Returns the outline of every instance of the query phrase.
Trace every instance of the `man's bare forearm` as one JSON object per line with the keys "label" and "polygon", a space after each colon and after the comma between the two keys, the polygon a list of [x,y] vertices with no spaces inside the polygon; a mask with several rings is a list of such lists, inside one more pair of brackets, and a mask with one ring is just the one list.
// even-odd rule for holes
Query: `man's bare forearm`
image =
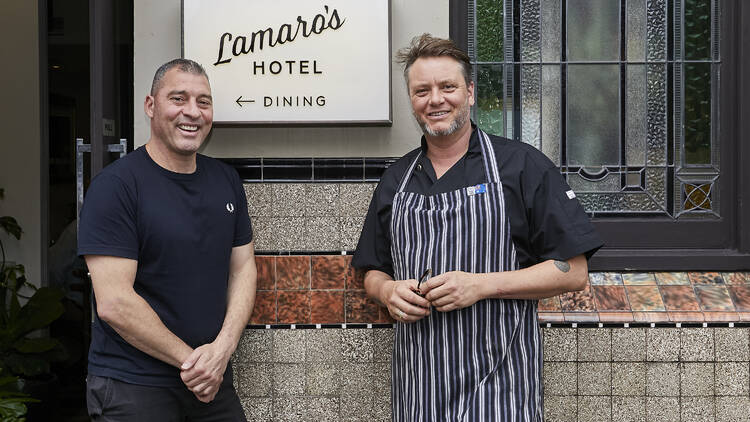
{"label": "man's bare forearm", "polygon": [[481,291],[481,296],[485,298],[524,299],[539,299],[554,296],[565,292],[581,290],[585,288],[588,278],[588,269],[586,259],[582,254],[566,261],[560,260],[548,260],[521,270],[494,273],[476,274],[479,279],[478,287]]}
{"label": "man's bare forearm", "polygon": [[86,260],[91,276],[97,303],[97,312],[100,318],[106,322],[128,343],[147,354],[178,368],[193,349],[173,333],[165,326],[151,306],[139,295],[133,289],[134,278],[137,267],[137,261],[114,257],[86,255]]}
{"label": "man's bare forearm", "polygon": [[228,282],[227,301],[227,310],[221,330],[217,337],[216,341],[229,351],[229,354],[233,353],[246,326],[251,316],[255,301],[257,273],[253,250],[253,242],[243,247],[234,248],[230,265],[230,274]]}

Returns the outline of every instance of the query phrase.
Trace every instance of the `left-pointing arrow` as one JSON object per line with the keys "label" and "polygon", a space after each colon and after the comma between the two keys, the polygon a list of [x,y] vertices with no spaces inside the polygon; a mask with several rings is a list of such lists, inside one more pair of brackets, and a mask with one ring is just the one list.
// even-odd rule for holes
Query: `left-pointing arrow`
{"label": "left-pointing arrow", "polygon": [[256,101],[252,100],[242,100],[242,96],[239,96],[236,101],[237,104],[241,107],[242,107],[242,103],[246,103],[245,102],[249,103],[253,103]]}

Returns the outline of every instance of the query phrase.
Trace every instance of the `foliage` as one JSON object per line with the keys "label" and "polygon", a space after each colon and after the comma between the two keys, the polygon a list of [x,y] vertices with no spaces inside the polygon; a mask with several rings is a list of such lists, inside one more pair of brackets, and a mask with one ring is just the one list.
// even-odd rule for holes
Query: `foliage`
{"label": "foliage", "polygon": [[[64,294],[60,289],[48,287],[38,288],[27,281],[24,266],[19,264],[8,265],[2,240],[0,239],[0,308],[0,369],[8,373],[25,377],[33,377],[50,372],[50,362],[65,359],[65,350],[58,340],[46,337],[28,337],[30,333],[46,327],[63,314],[64,308],[61,301]],[[0,227],[9,235],[19,240],[23,232],[14,217],[4,216],[0,218]],[[29,296],[23,295],[25,291],[34,292]],[[4,190],[0,189],[0,200],[4,195]],[[22,306],[20,299],[28,299]]]}
{"label": "foliage", "polygon": [[14,376],[0,376],[0,420],[10,422],[24,422],[27,411],[26,403],[38,402],[38,400],[32,398],[18,390],[18,378]]}

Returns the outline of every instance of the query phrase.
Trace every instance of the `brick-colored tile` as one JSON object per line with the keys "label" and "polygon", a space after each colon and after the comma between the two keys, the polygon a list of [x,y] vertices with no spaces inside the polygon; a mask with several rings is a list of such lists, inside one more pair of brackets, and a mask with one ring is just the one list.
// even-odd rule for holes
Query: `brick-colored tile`
{"label": "brick-colored tile", "polygon": [[689,272],[688,274],[690,281],[694,284],[724,284],[724,280],[718,272]]}
{"label": "brick-colored tile", "polygon": [[633,311],[661,311],[665,310],[663,302],[657,286],[626,286],[626,289],[631,307]]}
{"label": "brick-colored tile", "polygon": [[595,311],[595,307],[593,295],[591,291],[591,286],[587,285],[585,289],[581,291],[564,293],[561,297],[561,303],[563,311],[568,312],[590,312]]}
{"label": "brick-colored tile", "polygon": [[257,271],[257,290],[275,290],[275,256],[256,256],[255,259]]}
{"label": "brick-colored tile", "polygon": [[665,306],[668,311],[700,311],[700,307],[694,293],[693,287],[689,285],[685,286],[679,285],[664,285],[659,287],[663,300]]}
{"label": "brick-colored tile", "polygon": [[695,290],[703,311],[734,311],[735,309],[726,286],[720,285],[696,285]]}
{"label": "brick-colored tile", "polygon": [[375,323],[379,318],[379,307],[375,302],[368,298],[364,290],[347,290],[345,307],[346,313],[346,323]]}
{"label": "brick-colored tile", "polygon": [[733,301],[737,311],[744,312],[750,312],[750,286],[744,285],[732,285],[728,287],[728,291]]}
{"label": "brick-colored tile", "polygon": [[276,258],[276,288],[279,290],[289,290],[310,289],[310,270],[311,262],[309,256],[280,256]]}
{"label": "brick-colored tile", "polygon": [[250,321],[251,324],[272,324],[276,323],[276,293],[273,291],[259,291],[256,292],[256,297],[254,306]]}
{"label": "brick-colored tile", "polygon": [[311,323],[317,324],[330,323],[341,323],[345,322],[344,303],[344,291],[317,291],[313,290],[311,293]]}
{"label": "brick-colored tile", "polygon": [[310,297],[310,290],[306,291],[277,291],[278,315],[278,323],[300,324],[310,323],[311,314]]}
{"label": "brick-colored tile", "polygon": [[311,259],[312,274],[311,275],[311,289],[344,289],[345,287],[348,268],[349,264],[346,256],[328,255],[330,256],[313,256]]}
{"label": "brick-colored tile", "polygon": [[599,311],[629,311],[630,309],[624,287],[622,286],[592,286],[596,303],[596,306]]}
{"label": "brick-colored tile", "polygon": [[561,305],[559,296],[551,297],[539,300],[538,305],[538,311],[557,312],[561,311]]}

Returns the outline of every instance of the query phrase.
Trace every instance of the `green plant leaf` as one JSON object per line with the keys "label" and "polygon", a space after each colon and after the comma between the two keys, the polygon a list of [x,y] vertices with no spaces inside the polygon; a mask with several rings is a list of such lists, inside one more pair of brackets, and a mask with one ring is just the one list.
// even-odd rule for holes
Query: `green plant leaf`
{"label": "green plant leaf", "polygon": [[13,330],[14,334],[20,337],[40,328],[44,328],[62,315],[64,311],[64,307],[61,302],[64,293],[61,289],[50,287],[42,287],[37,290],[23,307],[19,310],[17,321],[19,325]]}
{"label": "green plant leaf", "polygon": [[41,353],[49,351],[60,345],[60,343],[57,339],[46,337],[40,338],[23,338],[13,344],[13,348],[20,353]]}
{"label": "green plant leaf", "polygon": [[8,216],[0,217],[0,227],[10,235],[14,237],[18,240],[21,236],[23,232],[21,228],[18,224],[16,219],[12,217]]}
{"label": "green plant leaf", "polygon": [[25,422],[24,416],[27,412],[27,408],[23,402],[19,402],[19,399],[0,399],[0,420],[10,422]]}
{"label": "green plant leaf", "polygon": [[26,377],[32,377],[50,372],[50,362],[39,355],[23,355],[16,353],[6,356],[5,362],[13,373]]}

